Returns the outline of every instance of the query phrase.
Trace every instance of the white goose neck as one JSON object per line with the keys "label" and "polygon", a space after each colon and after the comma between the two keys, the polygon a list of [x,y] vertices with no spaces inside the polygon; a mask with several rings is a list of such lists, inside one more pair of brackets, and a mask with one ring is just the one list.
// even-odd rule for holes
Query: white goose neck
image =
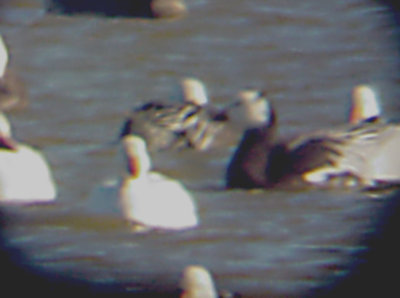
{"label": "white goose neck", "polygon": [[1,35],[0,36],[0,77],[1,79],[4,75],[8,62],[8,53],[7,48]]}
{"label": "white goose neck", "polygon": [[127,165],[129,174],[134,177],[141,177],[146,175],[150,171],[152,166],[150,157],[147,151],[146,145],[145,141],[141,138],[133,135],[129,135],[123,138],[122,143],[127,161]]}

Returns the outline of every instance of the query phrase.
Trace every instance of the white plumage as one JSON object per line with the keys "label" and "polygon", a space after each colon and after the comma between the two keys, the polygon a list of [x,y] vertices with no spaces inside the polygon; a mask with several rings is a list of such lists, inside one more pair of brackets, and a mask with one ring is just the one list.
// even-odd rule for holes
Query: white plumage
{"label": "white plumage", "polygon": [[51,201],[55,199],[57,194],[56,187],[50,168],[45,158],[41,152],[25,144],[20,143],[11,138],[11,133],[10,126],[8,121],[4,114],[0,113],[0,201],[9,202],[23,202],[30,203]]}
{"label": "white plumage", "polygon": [[184,270],[183,275],[181,281],[181,285],[183,292],[180,298],[214,298],[218,297],[212,277],[210,273],[205,267],[198,265],[188,265]]}
{"label": "white plumage", "polygon": [[119,192],[119,203],[125,218],[137,224],[148,227],[170,229],[183,229],[198,226],[197,210],[193,199],[189,193],[181,183],[158,173],[150,171],[151,167],[151,161],[146,149],[146,145],[142,138],[132,135],[128,135],[122,141],[126,156],[128,168],[128,174],[122,181]]}
{"label": "white plumage", "polygon": [[375,90],[370,86],[365,84],[354,86],[352,93],[352,100],[350,109],[349,122],[351,124],[359,124],[364,122],[374,120],[372,121],[378,120],[381,115],[381,111],[379,103],[378,97]]}

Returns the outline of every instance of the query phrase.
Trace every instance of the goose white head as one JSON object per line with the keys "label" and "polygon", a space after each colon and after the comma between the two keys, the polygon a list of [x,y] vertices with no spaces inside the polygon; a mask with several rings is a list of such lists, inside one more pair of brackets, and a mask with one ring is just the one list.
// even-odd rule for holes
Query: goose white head
{"label": "goose white head", "polygon": [[8,53],[7,48],[3,39],[1,35],[0,36],[0,77],[1,79],[4,75],[8,62]]}
{"label": "goose white head", "polygon": [[256,127],[269,122],[271,117],[272,109],[270,103],[263,93],[258,90],[254,89],[245,89],[238,92],[237,96],[238,100],[228,111],[229,117],[233,119],[233,122],[242,125],[246,128]]}
{"label": "goose white head", "polygon": [[129,174],[134,177],[140,177],[145,174],[149,172],[152,166],[150,157],[148,153],[147,148],[145,141],[141,138],[137,136],[133,135],[127,135],[122,139],[122,144],[127,162],[128,170]]}
{"label": "goose white head", "polygon": [[183,273],[183,277],[181,283],[181,285],[184,291],[181,298],[214,298],[218,297],[214,285],[212,278],[210,274],[204,267],[197,265],[190,265],[185,268]]}
{"label": "goose white head", "polygon": [[352,95],[352,102],[350,110],[349,121],[350,124],[358,124],[369,119],[377,118],[380,116],[381,112],[377,96],[375,90],[371,86],[367,85],[358,85],[353,88]]}
{"label": "goose white head", "polygon": [[208,99],[207,91],[206,88],[203,83],[199,80],[195,78],[187,77],[188,78],[184,78],[180,81],[180,85],[182,94],[183,101],[187,103],[191,103],[199,106],[203,106],[207,104],[209,100]]}

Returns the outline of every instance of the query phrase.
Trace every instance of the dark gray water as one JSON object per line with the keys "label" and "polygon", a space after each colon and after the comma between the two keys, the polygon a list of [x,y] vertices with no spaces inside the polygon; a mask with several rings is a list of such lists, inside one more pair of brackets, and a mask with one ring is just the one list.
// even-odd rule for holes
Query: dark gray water
{"label": "dark gray water", "polygon": [[156,98],[174,99],[177,81],[183,76],[192,75],[204,81],[216,105],[228,103],[239,89],[248,86],[265,89],[278,110],[280,133],[286,135],[345,123],[351,89],[357,83],[373,83],[380,92],[385,116],[392,119],[398,115],[399,103],[393,100],[400,95],[396,87],[398,60],[393,32],[386,8],[369,1],[354,0],[324,1],[317,0],[297,1],[233,0],[229,1],[187,0],[190,15],[179,20],[160,20],[47,15],[38,0],[17,0],[2,8],[0,29],[11,49],[11,67],[25,80],[31,103],[27,108],[9,113],[16,138],[40,147],[49,159],[59,186],[59,198],[50,206],[4,207],[10,219],[4,232],[9,246],[20,248],[31,264],[52,273],[77,277],[106,284],[123,283],[129,292],[142,285],[152,284],[174,288],[185,265],[200,264],[210,268],[219,287],[247,295],[298,295],[320,285],[327,279],[346,275],[353,255],[366,249],[359,241],[374,230],[374,221],[387,198],[339,190],[297,192],[275,191],[222,191],[224,172],[232,147],[204,153],[184,152],[161,153],[152,157],[158,170],[180,180],[192,191],[200,210],[201,226],[193,231],[134,235],[121,217],[97,206],[109,194],[105,184],[118,178],[120,172],[115,150],[102,146],[116,137],[126,111],[135,105]]}

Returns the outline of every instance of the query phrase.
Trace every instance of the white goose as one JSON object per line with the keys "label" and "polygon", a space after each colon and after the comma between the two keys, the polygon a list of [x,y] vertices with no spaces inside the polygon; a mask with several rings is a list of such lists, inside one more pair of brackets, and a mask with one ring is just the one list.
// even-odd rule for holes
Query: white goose
{"label": "white goose", "polygon": [[4,114],[0,112],[0,202],[17,202],[28,203],[45,202],[54,200],[57,196],[56,185],[49,166],[44,156],[37,150],[25,144],[18,142],[12,138],[10,126],[8,120]]}
{"label": "white goose", "polygon": [[123,138],[122,143],[127,163],[128,172],[122,181],[119,191],[119,204],[125,218],[140,226],[152,228],[180,230],[198,226],[197,210],[194,200],[182,184],[161,174],[151,171],[151,161],[147,151],[145,141],[140,137],[133,135],[128,135]]}

